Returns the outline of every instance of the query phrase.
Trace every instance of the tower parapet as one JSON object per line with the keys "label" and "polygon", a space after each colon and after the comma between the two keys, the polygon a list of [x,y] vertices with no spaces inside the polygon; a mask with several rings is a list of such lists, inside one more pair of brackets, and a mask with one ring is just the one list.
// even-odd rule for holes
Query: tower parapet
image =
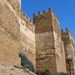
{"label": "tower parapet", "polygon": [[46,10],[43,10],[43,13],[46,13]]}
{"label": "tower parapet", "polygon": [[43,10],[43,14],[42,15],[40,10],[38,13],[38,14],[37,16],[35,12],[33,15],[33,17],[38,16],[44,15],[45,13],[45,15],[48,14],[52,14],[57,21],[59,21],[58,17],[56,15],[52,10],[52,8],[49,8],[47,13],[46,10]]}
{"label": "tower parapet", "polygon": [[25,12],[24,15],[22,10],[20,10],[20,13],[19,13],[21,17],[22,18],[26,21],[32,23],[32,19],[31,21],[30,16],[29,18]]}
{"label": "tower parapet", "polygon": [[67,27],[66,29],[67,33],[69,30]]}
{"label": "tower parapet", "polygon": [[28,15],[24,14],[25,17]]}
{"label": "tower parapet", "polygon": [[[39,21],[43,22],[43,20],[45,20],[44,23],[45,21],[52,22],[52,18],[54,22],[53,23],[55,23],[56,22],[56,24],[59,24],[59,20],[53,11],[52,11],[52,8],[50,8],[48,9],[48,12],[46,12],[46,10],[43,10],[43,14],[41,13],[41,11],[38,12],[38,15],[36,15],[36,13],[33,14],[33,18],[34,20],[33,20],[33,23],[35,24],[36,22],[37,24],[40,23]],[[46,28],[46,30],[43,30],[43,31],[49,31],[49,30],[52,30],[53,31],[53,25],[51,26],[51,22],[48,28]],[[36,28],[39,28],[36,26]],[[41,29],[40,29],[41,32]],[[49,28],[50,27],[50,29]],[[42,21],[41,20],[42,20]],[[43,24],[44,25],[44,24]],[[40,26],[39,27],[40,27]],[[51,26],[51,27],[50,26]],[[57,31],[57,30],[56,30]],[[36,31],[35,32],[36,32]]]}
{"label": "tower parapet", "polygon": [[63,28],[62,30],[61,28],[61,32],[64,32]]}
{"label": "tower parapet", "polygon": [[28,20],[30,20],[30,17],[27,17]]}
{"label": "tower parapet", "polygon": [[61,32],[62,36],[66,35],[67,37],[67,35],[71,38],[73,39],[73,35],[72,34],[69,30],[67,27],[65,33],[63,29],[61,29]]}

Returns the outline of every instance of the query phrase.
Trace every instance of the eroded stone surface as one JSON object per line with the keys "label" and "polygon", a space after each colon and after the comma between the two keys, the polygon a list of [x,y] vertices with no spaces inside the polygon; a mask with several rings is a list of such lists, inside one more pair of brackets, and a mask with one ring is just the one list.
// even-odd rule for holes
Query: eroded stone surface
{"label": "eroded stone surface", "polygon": [[24,54],[29,60],[30,61],[31,61],[34,66],[36,70],[45,71],[43,70],[48,69],[51,73],[60,72],[69,72],[68,64],[66,60],[67,60],[67,58],[70,53],[70,51],[66,50],[69,44],[71,44],[73,48],[73,50],[71,50],[71,53],[73,57],[72,67],[72,71],[74,74],[75,68],[75,50],[74,41],[73,37],[71,33],[67,28],[66,31],[67,32],[60,32],[59,20],[55,14],[50,7],[48,14],[45,9],[43,12],[43,14],[42,15],[39,11],[37,17],[35,13],[34,12],[33,19],[34,24],[32,24],[32,19],[31,21],[29,17],[26,17],[26,14],[23,15],[23,11],[21,9],[21,0],[0,0],[0,62],[6,62],[3,64],[10,63],[16,65],[21,65],[21,59],[19,58],[19,54],[20,52]]}

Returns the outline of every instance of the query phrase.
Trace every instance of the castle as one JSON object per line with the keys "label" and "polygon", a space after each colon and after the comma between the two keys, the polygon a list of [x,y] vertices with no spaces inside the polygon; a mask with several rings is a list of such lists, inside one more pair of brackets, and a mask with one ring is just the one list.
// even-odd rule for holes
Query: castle
{"label": "castle", "polygon": [[33,15],[33,24],[29,17],[26,17],[26,14],[23,14],[23,11],[21,9],[21,0],[0,0],[0,62],[10,63],[16,65],[21,65],[21,58],[19,57],[19,53],[21,53],[25,54],[27,58],[31,61],[34,66],[34,67],[36,70],[37,71],[45,71],[43,70],[48,69],[51,73],[62,72],[69,72],[69,68],[68,61],[67,63],[68,58],[72,58],[71,69],[72,67],[72,74],[75,74],[75,56],[74,52],[75,52],[74,40],[72,35],[68,28],[67,27],[65,32],[64,33],[63,28],[60,32],[59,20],[55,14],[50,7],[48,12],[46,12],[46,10],[44,10],[42,15],[40,11],[39,11],[37,16],[35,12]]}

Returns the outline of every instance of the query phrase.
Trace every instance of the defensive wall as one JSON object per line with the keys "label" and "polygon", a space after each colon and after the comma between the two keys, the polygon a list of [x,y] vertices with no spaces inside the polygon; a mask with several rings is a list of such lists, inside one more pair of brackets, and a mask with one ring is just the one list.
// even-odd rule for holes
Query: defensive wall
{"label": "defensive wall", "polygon": [[[45,11],[47,10],[43,10],[43,14],[42,15],[40,10],[38,13],[38,15],[37,16],[35,12],[33,15],[33,24],[32,21],[26,14],[25,15],[21,9],[21,0],[0,0],[0,62],[4,62],[9,63],[16,65],[21,65],[21,58],[19,57],[19,53],[23,53],[28,59],[30,61],[31,61],[34,66],[34,67],[36,70],[37,71],[45,71],[43,70],[48,69],[51,73],[60,72],[69,72],[69,68],[67,61],[69,55],[71,55],[73,59],[72,62],[72,73],[74,73],[75,71],[75,53],[74,55],[75,49],[73,35],[71,33],[68,29],[69,28],[66,28],[66,32],[63,31],[63,29],[60,31],[59,19],[58,18],[52,10],[50,7],[48,12]],[[69,49],[70,45],[72,47]]]}

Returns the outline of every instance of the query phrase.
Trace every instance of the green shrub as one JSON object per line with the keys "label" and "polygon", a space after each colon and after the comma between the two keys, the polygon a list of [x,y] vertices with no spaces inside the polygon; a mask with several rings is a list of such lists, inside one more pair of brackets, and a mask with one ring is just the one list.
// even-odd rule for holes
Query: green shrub
{"label": "green shrub", "polygon": [[36,72],[37,75],[41,75],[41,72],[39,71]]}
{"label": "green shrub", "polygon": [[35,73],[38,75],[70,75],[67,73],[62,73],[64,72],[60,73],[50,74],[49,70],[46,70],[42,72],[38,71]]}
{"label": "green shrub", "polygon": [[20,53],[19,52],[19,56],[21,59],[21,65],[25,68],[27,68],[33,72],[35,72],[34,66],[32,64],[25,55],[26,54]]}
{"label": "green shrub", "polygon": [[15,68],[24,69],[24,67],[15,66],[14,64],[14,66]]}
{"label": "green shrub", "polygon": [[52,75],[70,75],[67,73],[62,73],[64,72],[60,73],[56,73]]}
{"label": "green shrub", "polygon": [[51,75],[49,71],[49,70],[46,69],[46,70],[42,72],[38,71],[35,73],[38,75]]}

